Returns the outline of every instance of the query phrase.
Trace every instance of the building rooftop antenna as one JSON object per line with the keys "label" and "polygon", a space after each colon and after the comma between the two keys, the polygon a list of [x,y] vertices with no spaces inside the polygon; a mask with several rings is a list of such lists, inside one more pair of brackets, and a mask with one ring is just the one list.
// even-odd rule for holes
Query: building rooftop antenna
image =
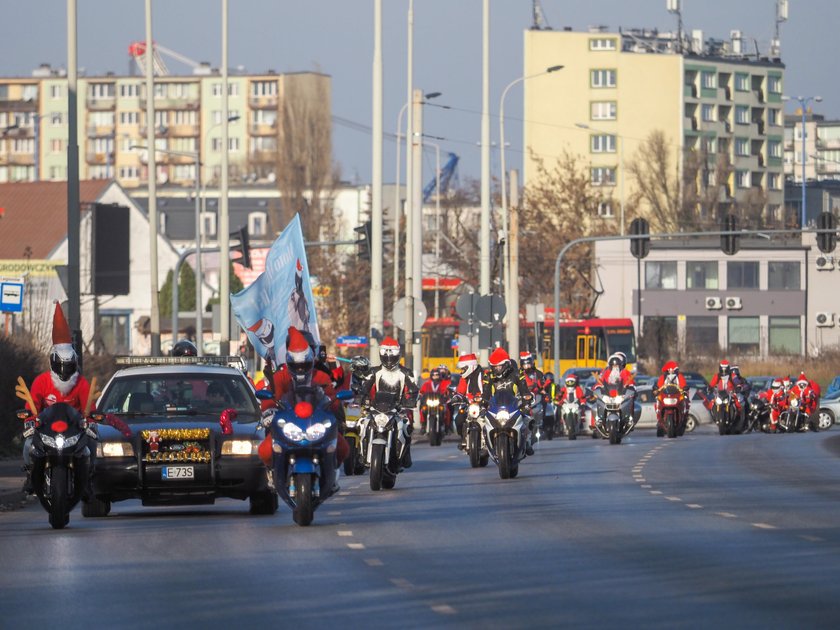
{"label": "building rooftop antenna", "polygon": [[666,0],[666,8],[669,13],[676,14],[678,22],[677,34],[676,51],[678,53],[683,53],[683,25],[681,7],[681,0]]}
{"label": "building rooftop antenna", "polygon": [[788,0],[776,0],[776,7],[775,31],[773,40],[771,46],[770,56],[773,58],[781,58],[780,30],[780,24],[788,20],[788,14],[789,4]]}
{"label": "building rooftop antenna", "polygon": [[532,0],[532,23],[531,30],[552,30],[545,17],[545,15],[541,5],[540,0]]}

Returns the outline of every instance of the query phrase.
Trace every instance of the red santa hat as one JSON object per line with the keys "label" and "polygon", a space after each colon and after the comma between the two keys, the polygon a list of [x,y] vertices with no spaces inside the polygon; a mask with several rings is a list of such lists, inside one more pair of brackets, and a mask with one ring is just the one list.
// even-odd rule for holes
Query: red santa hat
{"label": "red santa hat", "polygon": [[391,351],[399,351],[400,347],[398,341],[389,336],[384,338],[380,345],[381,350],[387,349]]}
{"label": "red santa hat", "polygon": [[530,360],[533,358],[530,351],[521,351],[520,354],[520,361]]}
{"label": "red santa hat", "polygon": [[52,341],[55,350],[72,350],[72,339],[69,326],[59,303],[56,300],[53,320]]}
{"label": "red santa hat", "polygon": [[476,355],[472,353],[464,354],[459,357],[457,366],[460,369],[467,367],[477,366],[478,363]]}
{"label": "red santa hat", "polygon": [[503,362],[509,360],[510,358],[507,352],[501,347],[497,347],[489,356],[489,363],[491,366],[495,366],[499,365]]}
{"label": "red santa hat", "polygon": [[293,326],[288,328],[287,358],[287,362],[299,363],[303,363],[314,358],[311,348],[303,334],[295,327]]}

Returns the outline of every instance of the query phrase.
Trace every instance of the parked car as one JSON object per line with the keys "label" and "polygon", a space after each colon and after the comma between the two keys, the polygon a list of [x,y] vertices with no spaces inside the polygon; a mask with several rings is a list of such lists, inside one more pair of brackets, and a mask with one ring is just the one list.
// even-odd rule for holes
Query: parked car
{"label": "parked car", "polygon": [[123,360],[129,366],[118,370],[107,384],[97,405],[100,414],[98,455],[93,480],[95,498],[83,504],[83,515],[87,517],[107,516],[114,501],[137,498],[145,505],[181,505],[212,504],[219,498],[249,499],[251,514],[273,514],[277,509],[277,495],[269,484],[265,468],[258,456],[258,448],[265,436],[261,423],[260,405],[243,370],[227,364],[231,357],[128,357]]}
{"label": "parked car", "polygon": [[593,382],[601,373],[601,368],[593,367],[572,367],[565,370],[561,380],[565,380],[566,376],[570,374],[575,374],[578,378],[579,383],[583,386],[584,383],[591,378]]}
{"label": "parked car", "polygon": [[747,379],[751,386],[751,394],[756,395],[763,391],[768,390],[771,384],[777,377],[773,376],[766,376],[749,376]]}
{"label": "parked car", "polygon": [[[694,431],[698,425],[714,424],[711,413],[704,403],[705,399],[698,388],[689,386],[689,397],[690,405],[686,428],[687,432]],[[649,428],[655,429],[657,424],[654,406],[655,398],[652,387],[637,387],[637,400],[641,405],[642,409],[639,421],[635,427],[645,429]]]}
{"label": "parked car", "polygon": [[823,394],[827,396],[832,393],[840,391],[840,375],[834,377],[834,378],[831,382],[826,389],[825,394]]}
{"label": "parked car", "polygon": [[653,387],[657,383],[658,377],[653,375],[643,374],[635,374],[634,377],[634,382],[637,388],[647,386]]}
{"label": "parked car", "polygon": [[820,406],[818,412],[818,426],[819,430],[828,430],[835,424],[840,416],[840,388],[820,398]]}
{"label": "parked car", "polygon": [[709,383],[707,379],[701,374],[696,372],[691,372],[683,371],[682,373],[686,381],[688,386],[692,388],[702,388],[704,389],[709,387]]}

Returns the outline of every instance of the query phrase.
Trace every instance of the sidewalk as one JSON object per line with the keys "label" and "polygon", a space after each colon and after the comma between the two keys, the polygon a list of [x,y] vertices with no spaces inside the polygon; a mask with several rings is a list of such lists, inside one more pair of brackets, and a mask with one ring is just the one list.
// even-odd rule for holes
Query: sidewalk
{"label": "sidewalk", "polygon": [[26,500],[22,488],[25,476],[21,469],[22,463],[22,459],[13,457],[0,457],[0,511],[7,511],[21,506]]}

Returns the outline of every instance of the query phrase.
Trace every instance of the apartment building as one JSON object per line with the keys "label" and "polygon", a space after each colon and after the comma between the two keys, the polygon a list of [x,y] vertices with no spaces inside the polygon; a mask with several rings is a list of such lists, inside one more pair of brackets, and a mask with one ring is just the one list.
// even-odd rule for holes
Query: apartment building
{"label": "apartment building", "polygon": [[[306,72],[300,73],[230,74],[228,84],[229,131],[227,148],[222,147],[222,81],[218,73],[203,67],[200,74],[185,76],[156,76],[154,88],[157,183],[178,186],[196,186],[196,152],[202,168],[201,183],[212,185],[219,180],[223,149],[228,151],[231,182],[274,182],[282,131],[282,117],[288,103],[294,101],[329,130],[331,126],[331,79],[325,74]],[[66,180],[68,124],[68,83],[65,73],[43,65],[26,78],[0,78],[0,182]],[[144,77],[110,75],[79,78],[77,103],[80,179],[116,179],[126,190],[148,185],[147,152],[141,148],[147,145],[146,94]]]}
{"label": "apartment building", "polygon": [[[784,67],[781,60],[748,53],[737,31],[730,41],[707,39],[697,30],[689,37],[638,29],[611,31],[604,27],[595,27],[586,32],[530,30],[525,32],[524,93],[524,179],[526,186],[536,175],[536,165],[529,152],[550,164],[566,150],[589,165],[592,184],[607,187],[614,202],[599,209],[600,214],[620,218],[619,209],[635,190],[627,169],[652,131],[661,131],[670,150],[671,172],[681,170],[683,179],[692,179],[704,199],[713,199],[718,214],[736,211],[739,203],[749,199],[762,198],[767,218],[781,219],[784,200],[784,118],[782,98]],[[684,169],[690,155],[700,165],[691,177]],[[545,69],[562,63],[564,69],[548,74]]]}

